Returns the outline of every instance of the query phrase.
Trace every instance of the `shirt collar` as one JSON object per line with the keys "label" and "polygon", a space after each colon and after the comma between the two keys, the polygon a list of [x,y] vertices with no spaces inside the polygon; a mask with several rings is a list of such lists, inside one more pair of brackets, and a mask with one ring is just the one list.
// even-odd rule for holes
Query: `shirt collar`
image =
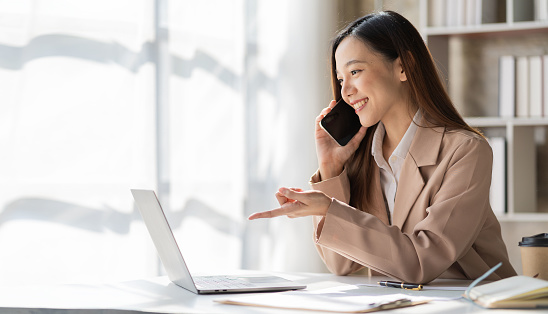
{"label": "shirt collar", "polygon": [[372,147],[372,148],[371,152],[374,157],[378,154],[382,155],[382,145],[385,133],[385,129],[383,124],[380,120],[373,136]]}
{"label": "shirt collar", "polygon": [[400,158],[405,159],[410,147],[413,140],[415,134],[418,128],[418,124],[422,116],[421,111],[417,110],[412,122],[408,128],[402,139],[392,154]]}
{"label": "shirt collar", "polygon": [[[422,114],[420,109],[415,113],[414,117],[402,139],[392,154],[399,157],[405,159],[410,147],[415,134],[418,128],[418,124],[422,118]],[[381,160],[384,161],[384,158],[382,154],[382,146],[385,133],[385,128],[382,122],[380,120],[373,136],[372,147],[371,153],[379,167],[382,163]]]}

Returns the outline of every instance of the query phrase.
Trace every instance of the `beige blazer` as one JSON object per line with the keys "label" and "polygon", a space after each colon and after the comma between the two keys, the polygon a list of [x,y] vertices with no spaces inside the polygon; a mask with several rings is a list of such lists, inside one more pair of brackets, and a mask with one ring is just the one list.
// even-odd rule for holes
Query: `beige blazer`
{"label": "beige blazer", "polygon": [[501,235],[500,225],[491,209],[489,202],[492,162],[492,151],[486,140],[471,132],[463,130],[448,130],[442,127],[434,128],[419,127],[404,161],[396,195],[392,224],[388,224],[388,216],[381,190],[379,170],[376,164],[373,206],[362,211],[347,205],[350,198],[350,184],[345,171],[337,177],[322,181],[318,172],[311,178],[311,187],[334,198],[325,216],[314,216],[314,236],[318,251],[330,271],[339,275],[345,275],[366,267],[399,280],[416,283],[426,283],[436,278],[474,279],[480,276],[497,263],[503,262],[502,266],[487,279],[493,280],[516,275],[509,261],[507,251]]}

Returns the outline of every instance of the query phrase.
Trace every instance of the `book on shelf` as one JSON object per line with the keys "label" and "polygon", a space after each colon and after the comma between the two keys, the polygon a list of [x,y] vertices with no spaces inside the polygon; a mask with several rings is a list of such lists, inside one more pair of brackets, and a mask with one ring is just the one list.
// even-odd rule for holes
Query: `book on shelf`
{"label": "book on shelf", "polygon": [[492,149],[493,154],[492,177],[489,197],[490,195],[490,204],[493,211],[496,215],[503,215],[506,211],[506,139],[503,137],[489,137],[488,141]]}
{"label": "book on shelf", "polygon": [[[492,23],[500,23],[505,22],[506,2],[498,0],[428,0],[428,25],[434,27],[454,27],[478,25]],[[529,21],[548,21],[548,0],[514,0],[513,14],[514,22]]]}
{"label": "book on shelf", "polygon": [[542,117],[543,106],[542,93],[542,60],[541,56],[530,56],[529,59],[529,107],[529,117]]}
{"label": "book on shelf", "polygon": [[531,117],[535,118],[548,117],[548,55],[518,56],[504,55],[499,58],[498,101],[499,117]]}
{"label": "book on shelf", "polygon": [[536,278],[524,276],[514,276],[472,288],[466,296],[470,300],[483,307],[488,308],[548,308],[548,281]]}
{"label": "book on shelf", "polygon": [[528,57],[524,56],[520,56],[516,58],[516,117],[528,117],[529,115],[529,61]]}
{"label": "book on shelf", "polygon": [[[446,12],[446,16],[445,25],[455,27],[468,25],[481,24],[481,12],[482,11],[478,12],[478,6],[481,11],[481,1],[479,1],[479,6],[475,3],[479,0],[456,0],[452,1],[447,1],[445,6]],[[479,16],[479,22],[477,16]]]}
{"label": "book on shelf", "polygon": [[434,27],[439,27],[446,26],[445,23],[445,15],[446,11],[445,7],[446,5],[446,1],[444,0],[430,0],[429,2],[428,15],[428,25]]}
{"label": "book on shelf", "polygon": [[545,117],[548,117],[548,55],[543,55],[545,56],[542,56],[542,91],[543,113]]}
{"label": "book on shelf", "polygon": [[[428,0],[428,26],[435,27],[451,27],[472,26],[491,23],[503,23],[505,19],[506,6],[504,2],[499,0]],[[530,5],[525,11],[529,14],[524,17],[527,18],[530,14],[532,8]],[[540,1],[548,1],[548,0],[537,0]]]}
{"label": "book on shelf", "polygon": [[445,26],[458,26],[460,22],[460,18],[462,17],[464,13],[460,11],[462,1],[447,1],[446,3],[445,10],[446,8],[445,17]]}
{"label": "book on shelf", "polygon": [[504,117],[515,117],[515,57],[510,55],[506,56],[501,56],[499,60],[499,116]]}
{"label": "book on shelf", "polygon": [[466,25],[478,25],[482,24],[482,0],[465,0],[465,7],[466,11],[465,17],[466,21]]}
{"label": "book on shelf", "polygon": [[535,9],[535,20],[538,21],[544,21],[548,20],[548,0],[535,0],[534,5]]}

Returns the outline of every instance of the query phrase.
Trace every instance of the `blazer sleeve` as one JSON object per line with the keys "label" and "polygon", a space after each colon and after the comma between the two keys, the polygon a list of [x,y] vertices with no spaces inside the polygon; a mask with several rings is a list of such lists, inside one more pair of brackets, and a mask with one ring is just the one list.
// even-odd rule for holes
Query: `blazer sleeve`
{"label": "blazer sleeve", "polygon": [[488,199],[491,178],[492,154],[490,147],[485,140],[469,136],[439,163],[436,170],[443,179],[438,191],[433,195],[427,208],[411,209],[425,211],[425,218],[407,229],[413,232],[404,233],[399,227],[386,225],[372,215],[358,210],[338,200],[334,200],[327,212],[321,233],[316,242],[319,247],[328,248],[351,260],[399,280],[418,283],[426,283],[436,278],[470,250],[486,219],[489,208]]}
{"label": "blazer sleeve", "polygon": [[[313,216],[314,236],[317,251],[327,267],[331,272],[337,275],[346,275],[357,271],[363,268],[364,266],[326,247],[317,244],[317,240],[322,231],[325,217],[321,216]],[[335,199],[347,204],[350,199],[350,185],[345,169],[339,176],[323,181],[321,181],[319,170],[310,178],[310,187],[315,190],[318,190],[323,192],[332,198],[332,203]]]}

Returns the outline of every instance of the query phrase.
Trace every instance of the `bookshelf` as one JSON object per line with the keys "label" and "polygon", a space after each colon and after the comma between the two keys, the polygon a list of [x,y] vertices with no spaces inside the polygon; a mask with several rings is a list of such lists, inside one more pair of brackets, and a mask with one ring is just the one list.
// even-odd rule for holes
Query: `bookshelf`
{"label": "bookshelf", "polygon": [[[419,0],[419,28],[440,70],[449,93],[456,106],[471,126],[479,128],[489,138],[502,138],[504,142],[502,152],[493,152],[504,156],[501,181],[493,182],[493,185],[502,184],[505,192],[502,202],[495,202],[498,208],[493,208],[503,225],[517,225],[527,233],[531,232],[526,229],[529,222],[542,223],[543,232],[548,232],[548,158],[548,108],[544,104],[542,115],[516,117],[515,113],[509,116],[500,116],[499,99],[500,57],[509,55],[517,57],[548,56],[548,0]],[[543,89],[543,98],[548,97],[547,85]]]}

